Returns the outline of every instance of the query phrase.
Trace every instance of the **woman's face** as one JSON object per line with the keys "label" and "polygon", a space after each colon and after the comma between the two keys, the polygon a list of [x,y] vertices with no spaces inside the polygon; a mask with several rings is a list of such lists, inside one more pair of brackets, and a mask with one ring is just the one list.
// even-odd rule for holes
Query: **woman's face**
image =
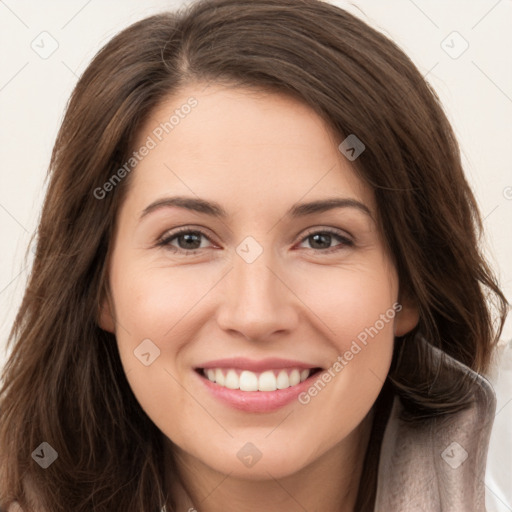
{"label": "woman's face", "polygon": [[[412,308],[398,306],[398,278],[376,224],[377,213],[371,189],[356,176],[349,161],[337,148],[343,139],[335,137],[318,115],[307,106],[285,95],[202,84],[188,87],[155,111],[140,132],[136,146],[138,160],[124,204],[120,208],[109,269],[112,304],[104,304],[100,326],[115,333],[123,366],[136,399],[158,428],[190,459],[221,472],[254,479],[290,475],[328,453],[347,448],[377,398],[390,367],[394,336],[403,334],[414,326],[418,317]],[[336,207],[321,206],[328,200],[340,201]]]}

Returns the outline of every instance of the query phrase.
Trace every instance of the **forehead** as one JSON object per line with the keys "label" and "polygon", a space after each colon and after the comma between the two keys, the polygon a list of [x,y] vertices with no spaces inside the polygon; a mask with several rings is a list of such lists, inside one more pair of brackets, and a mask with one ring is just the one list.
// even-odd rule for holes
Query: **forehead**
{"label": "forehead", "polygon": [[148,144],[152,148],[136,165],[131,189],[133,194],[146,202],[166,193],[181,193],[212,197],[225,204],[232,204],[234,208],[249,204],[255,208],[332,195],[350,196],[363,202],[373,211],[373,195],[371,190],[356,174],[350,163],[337,149],[342,138],[333,132],[312,108],[296,99],[283,94],[236,87],[200,84],[188,87],[169,97],[153,111],[139,131],[134,150]]}

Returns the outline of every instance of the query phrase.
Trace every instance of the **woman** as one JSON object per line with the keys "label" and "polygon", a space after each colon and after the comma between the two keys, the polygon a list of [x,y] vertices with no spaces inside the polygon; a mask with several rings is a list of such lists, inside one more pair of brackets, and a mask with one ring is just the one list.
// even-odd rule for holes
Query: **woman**
{"label": "woman", "polygon": [[152,16],[125,29],[100,51],[76,85],[53,152],[49,184],[38,232],[37,252],[31,277],[11,335],[14,344],[2,386],[0,505],[9,509],[95,511],[335,510],[340,511],[485,510],[483,477],[495,397],[485,375],[505,317],[506,301],[478,247],[479,212],[463,173],[457,143],[436,96],[408,58],[389,40],[340,8],[314,0],[198,1],[180,12]]}

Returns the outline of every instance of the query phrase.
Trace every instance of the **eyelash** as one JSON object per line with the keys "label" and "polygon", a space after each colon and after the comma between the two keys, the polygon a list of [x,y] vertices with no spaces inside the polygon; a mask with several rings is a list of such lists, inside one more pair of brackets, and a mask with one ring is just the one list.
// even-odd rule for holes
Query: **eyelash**
{"label": "eyelash", "polygon": [[[184,255],[193,255],[205,248],[190,249],[190,250],[178,248],[170,245],[170,242],[184,234],[192,234],[204,236],[208,240],[212,242],[208,236],[200,230],[185,227],[173,232],[165,235],[157,241],[156,246],[165,248],[175,253],[180,253]],[[300,244],[315,234],[326,234],[334,236],[341,243],[333,247],[325,249],[309,249],[309,250],[325,254],[329,254],[343,249],[347,247],[353,247],[354,243],[351,239],[343,235],[338,231],[328,228],[320,230],[313,230],[307,233],[300,241]]]}

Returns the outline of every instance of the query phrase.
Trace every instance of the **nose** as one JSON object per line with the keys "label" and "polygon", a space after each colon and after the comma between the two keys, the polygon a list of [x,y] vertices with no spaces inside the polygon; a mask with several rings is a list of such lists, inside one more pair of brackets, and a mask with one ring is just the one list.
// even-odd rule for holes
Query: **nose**
{"label": "nose", "polygon": [[272,251],[264,251],[253,263],[248,263],[235,254],[233,268],[226,277],[221,291],[223,298],[217,313],[217,322],[220,328],[232,334],[237,333],[252,341],[265,340],[278,333],[282,334],[293,331],[298,321],[298,313],[297,308],[300,302],[287,283],[283,272],[279,272],[278,268],[270,256],[266,256]]}

